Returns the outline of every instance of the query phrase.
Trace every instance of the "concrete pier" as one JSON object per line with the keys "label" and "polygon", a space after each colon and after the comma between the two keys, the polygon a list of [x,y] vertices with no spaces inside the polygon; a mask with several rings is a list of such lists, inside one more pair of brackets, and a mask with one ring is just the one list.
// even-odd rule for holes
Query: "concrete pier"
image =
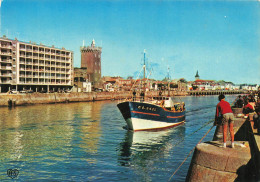
{"label": "concrete pier", "polygon": [[[216,141],[212,141],[210,142],[202,143],[197,146],[193,156],[191,165],[186,181],[199,181],[197,182],[206,181],[217,181],[215,182],[224,181],[234,181],[240,179],[246,179],[248,174],[247,167],[251,158],[249,144],[241,142],[236,142],[235,149],[229,148],[230,146],[228,144],[227,148],[222,148],[222,142]],[[246,147],[240,147],[244,145]]]}
{"label": "concrete pier", "polygon": [[186,181],[197,181],[201,182],[216,181],[224,181],[228,182],[235,181],[260,181],[260,137],[257,132],[252,126],[250,118],[247,119],[236,117],[234,122],[235,144],[235,148],[231,148],[230,136],[228,134],[227,144],[227,148],[222,148],[223,142],[223,134],[221,126],[217,126],[213,139],[213,141],[211,141],[199,144],[196,146],[190,166],[186,179]]}

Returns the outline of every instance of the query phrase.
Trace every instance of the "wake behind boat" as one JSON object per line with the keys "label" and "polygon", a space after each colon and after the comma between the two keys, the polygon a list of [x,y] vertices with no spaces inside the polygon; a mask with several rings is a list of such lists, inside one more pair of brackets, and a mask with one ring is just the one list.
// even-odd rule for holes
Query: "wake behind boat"
{"label": "wake behind boat", "polygon": [[149,101],[142,101],[142,99],[139,101],[126,101],[122,102],[117,105],[123,116],[127,124],[129,130],[137,131],[154,130],[159,130],[169,128],[180,125],[185,122],[185,103],[174,103],[173,97],[154,97]]}

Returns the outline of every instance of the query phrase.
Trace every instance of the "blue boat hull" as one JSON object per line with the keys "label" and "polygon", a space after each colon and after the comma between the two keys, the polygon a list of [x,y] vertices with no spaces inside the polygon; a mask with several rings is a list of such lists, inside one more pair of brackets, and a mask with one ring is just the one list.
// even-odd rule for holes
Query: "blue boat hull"
{"label": "blue boat hull", "polygon": [[185,120],[185,111],[170,111],[158,105],[148,103],[140,102],[130,102],[126,101],[128,102],[122,102],[117,105],[127,123],[128,129],[136,131],[147,130],[155,130],[168,128],[176,126],[183,123]]}

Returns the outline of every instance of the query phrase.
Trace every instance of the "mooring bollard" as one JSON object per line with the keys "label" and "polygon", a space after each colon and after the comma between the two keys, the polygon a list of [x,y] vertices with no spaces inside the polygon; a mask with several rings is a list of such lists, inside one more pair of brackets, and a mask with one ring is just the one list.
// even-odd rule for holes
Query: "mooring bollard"
{"label": "mooring bollard", "polygon": [[12,107],[12,100],[10,98],[8,101],[8,107]]}

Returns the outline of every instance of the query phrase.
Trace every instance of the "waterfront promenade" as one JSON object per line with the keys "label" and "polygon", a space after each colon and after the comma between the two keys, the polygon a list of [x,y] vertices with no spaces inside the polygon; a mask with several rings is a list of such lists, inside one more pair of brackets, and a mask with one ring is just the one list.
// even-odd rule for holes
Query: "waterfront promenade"
{"label": "waterfront promenade", "polygon": [[[0,106],[17,106],[22,105],[45,104],[62,103],[77,102],[85,102],[96,101],[109,100],[113,100],[132,99],[132,92],[126,91],[121,91],[119,92],[89,92],[85,93],[81,92],[63,93],[37,93],[39,92],[33,93],[24,93],[12,94],[4,93],[0,94]],[[222,91],[170,91],[170,96],[189,96],[187,95],[196,96],[216,95],[223,94],[227,95],[238,94],[246,94],[249,92],[243,90],[233,91],[226,90]],[[145,97],[147,98],[151,98],[159,95],[159,91],[147,91]],[[168,91],[164,91],[162,95],[169,95]],[[137,93],[137,97],[140,95]]]}
{"label": "waterfront promenade", "polygon": [[[56,93],[28,93],[24,94],[18,93],[20,94],[1,94],[0,97],[0,106],[17,106],[24,105],[45,104],[64,103],[77,102],[88,102],[97,101],[108,100],[112,100],[131,99],[132,97],[132,92],[102,92],[76,93],[78,92],[72,93],[58,93],[54,92]],[[185,92],[171,91],[170,94],[172,96],[185,96],[188,94]],[[146,92],[146,98],[150,98],[154,96],[158,96],[158,92],[154,91],[149,91],[151,92]],[[139,96],[138,94],[137,97]]]}

